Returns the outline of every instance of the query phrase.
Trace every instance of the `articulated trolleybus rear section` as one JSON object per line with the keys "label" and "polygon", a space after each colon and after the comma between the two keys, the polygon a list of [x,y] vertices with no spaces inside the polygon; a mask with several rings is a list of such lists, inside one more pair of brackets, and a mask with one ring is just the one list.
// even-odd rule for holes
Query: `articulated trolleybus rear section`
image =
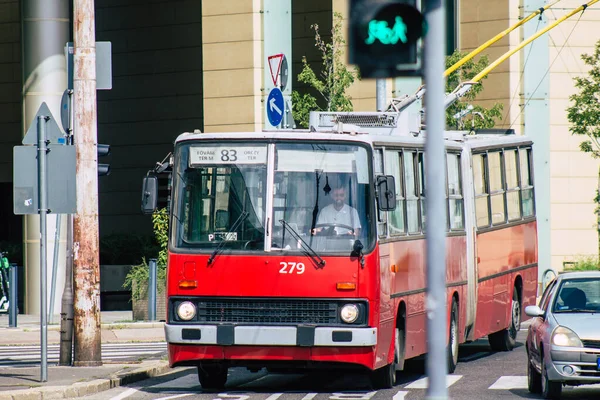
{"label": "articulated trolleybus rear section", "polygon": [[[264,367],[277,372],[311,368],[359,368],[370,374],[374,388],[392,387],[404,361],[426,353],[426,278],[425,241],[424,132],[407,128],[396,113],[314,113],[311,130],[228,133],[188,133],[178,136],[170,163],[172,182],[168,263],[166,338],[171,366],[198,365],[199,380],[204,388],[223,388],[229,367],[241,366],[256,371]],[[447,250],[448,368],[453,371],[457,363],[459,343],[487,336],[494,349],[509,350],[513,347],[525,305],[534,304],[537,284],[537,251],[531,140],[509,133],[483,133],[447,132],[446,141],[447,191]],[[156,202],[156,176],[149,174],[144,183],[143,210],[153,212]]]}

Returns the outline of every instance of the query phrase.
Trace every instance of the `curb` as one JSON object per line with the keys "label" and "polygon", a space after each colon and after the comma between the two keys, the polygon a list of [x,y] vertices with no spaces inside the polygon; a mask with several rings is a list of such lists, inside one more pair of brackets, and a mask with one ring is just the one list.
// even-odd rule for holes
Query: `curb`
{"label": "curb", "polygon": [[171,369],[166,361],[162,361],[157,363],[157,365],[140,368],[135,370],[119,374],[103,379],[97,379],[87,382],[80,382],[67,386],[46,386],[22,390],[3,391],[0,395],[0,400],[33,400],[56,399],[78,398],[94,394],[114,388],[150,378],[163,374]]}

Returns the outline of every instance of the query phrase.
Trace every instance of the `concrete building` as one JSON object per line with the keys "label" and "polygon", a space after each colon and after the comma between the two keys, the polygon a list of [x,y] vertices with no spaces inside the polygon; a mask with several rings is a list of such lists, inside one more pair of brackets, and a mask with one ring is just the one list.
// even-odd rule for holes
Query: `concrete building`
{"label": "concrete building", "polygon": [[[174,138],[181,132],[196,129],[213,132],[259,130],[265,125],[266,71],[268,67],[265,47],[274,31],[290,34],[292,88],[306,90],[296,79],[303,55],[316,68],[321,65],[311,25],[317,23],[324,37],[331,29],[334,12],[342,13],[346,27],[349,0],[96,0],[96,41],[112,41],[113,61],[113,90],[98,92],[98,142],[112,145],[111,175],[99,179],[100,236],[106,242],[102,263],[127,264],[110,244],[132,235],[151,235],[151,220],[139,212],[141,179],[150,168],[170,151]],[[593,199],[598,182],[598,161],[578,150],[580,138],[570,135],[565,110],[569,103],[568,96],[574,92],[573,78],[586,72],[580,54],[591,53],[600,36],[600,7],[590,7],[581,17],[577,16],[562,24],[498,67],[483,83],[485,89],[478,99],[479,104],[504,103],[504,117],[497,126],[511,127],[534,138],[536,145],[536,184],[540,237],[540,271],[550,267],[560,270],[563,264],[581,255],[598,255],[597,221]],[[0,198],[0,246],[25,244],[23,265],[32,272],[36,247],[35,224],[30,226],[12,213],[12,148],[20,143],[27,121],[24,115],[24,58],[27,51],[23,44],[24,7],[44,0],[0,0],[0,178],[0,189],[5,195]],[[448,49],[470,50],[516,22],[525,14],[547,4],[541,0],[448,0]],[[580,5],[579,1],[565,0],[544,14],[541,22],[537,18],[483,52],[492,60],[517,45],[522,39]],[[350,90],[356,110],[376,110],[375,81],[365,80],[356,83]],[[421,84],[419,78],[399,78],[387,80],[388,98],[411,93]],[[286,3],[291,23],[273,22],[268,13]],[[24,273],[24,288],[34,288],[35,273]],[[35,311],[35,296],[28,292],[24,311]]]}

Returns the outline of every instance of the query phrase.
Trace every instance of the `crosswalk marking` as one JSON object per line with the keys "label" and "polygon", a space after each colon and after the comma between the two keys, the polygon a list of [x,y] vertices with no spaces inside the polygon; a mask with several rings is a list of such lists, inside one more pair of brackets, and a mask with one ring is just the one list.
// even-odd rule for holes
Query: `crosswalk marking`
{"label": "crosswalk marking", "polygon": [[[128,343],[102,344],[102,359],[105,361],[135,360],[141,357],[146,357],[154,355],[159,355],[166,352],[167,347],[165,342],[150,342],[148,343]],[[41,356],[39,346],[0,346],[0,368],[5,368],[13,366],[35,365],[40,363]],[[48,363],[58,363],[60,355],[60,345],[49,345],[47,351]]]}
{"label": "crosswalk marking", "polygon": [[488,389],[495,390],[502,390],[523,389],[527,389],[528,385],[527,380],[527,376],[502,376],[497,379],[495,383],[491,385]]}
{"label": "crosswalk marking", "polygon": [[392,400],[404,400],[405,396],[410,392],[404,391],[399,391],[393,396]]}
{"label": "crosswalk marking", "polygon": [[[426,377],[417,380],[406,386],[405,385],[405,389],[427,389],[428,385],[428,378]],[[462,378],[462,375],[447,375],[446,380],[446,387],[449,387],[455,383]]]}

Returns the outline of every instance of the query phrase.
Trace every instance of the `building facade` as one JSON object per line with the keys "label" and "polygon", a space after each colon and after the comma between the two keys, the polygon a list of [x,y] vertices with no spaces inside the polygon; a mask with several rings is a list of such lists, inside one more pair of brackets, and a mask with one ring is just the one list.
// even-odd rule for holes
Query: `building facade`
{"label": "building facade", "polygon": [[[256,131],[265,127],[266,72],[269,54],[265,54],[265,32],[291,32],[290,55],[291,85],[294,90],[307,91],[297,80],[304,56],[316,70],[320,65],[320,55],[314,44],[313,24],[318,24],[323,38],[328,39],[334,13],[340,13],[347,28],[349,0],[288,0],[291,24],[274,22],[264,15],[270,11],[273,0],[96,0],[96,40],[112,42],[113,89],[98,92],[98,142],[111,144],[111,175],[99,179],[100,237],[119,241],[119,237],[152,234],[151,219],[139,213],[142,176],[171,150],[173,141],[178,134],[196,129],[213,132]],[[594,198],[598,185],[598,161],[578,149],[581,138],[570,135],[565,109],[574,90],[573,78],[586,72],[580,55],[592,52],[600,36],[600,8],[591,8],[563,23],[496,68],[483,83],[484,90],[476,101],[481,105],[504,104],[503,118],[497,124],[534,138],[536,145],[536,182],[540,253],[540,271],[550,268],[561,270],[564,264],[582,255],[598,255],[598,234]],[[23,248],[25,270],[32,270],[33,255],[40,245],[33,235],[36,225],[12,214],[13,146],[18,145],[29,122],[24,115],[24,93],[27,79],[22,62],[30,49],[23,42],[22,31],[27,15],[22,11],[43,2],[72,5],[69,0],[0,0],[0,168],[0,218],[4,227],[0,232],[0,246]],[[528,13],[547,4],[542,0],[447,0],[448,53],[457,48],[468,52],[518,21]],[[576,0],[563,0],[555,7],[516,30],[484,52],[491,61],[513,48],[522,40],[580,5]],[[361,80],[349,89],[356,111],[376,110],[376,86],[374,80]],[[422,83],[417,77],[386,80],[387,100],[412,93]],[[110,258],[110,246],[100,263],[128,264],[117,256]],[[25,273],[23,289],[34,287],[35,274]],[[35,300],[24,303],[24,311],[36,313]]]}

